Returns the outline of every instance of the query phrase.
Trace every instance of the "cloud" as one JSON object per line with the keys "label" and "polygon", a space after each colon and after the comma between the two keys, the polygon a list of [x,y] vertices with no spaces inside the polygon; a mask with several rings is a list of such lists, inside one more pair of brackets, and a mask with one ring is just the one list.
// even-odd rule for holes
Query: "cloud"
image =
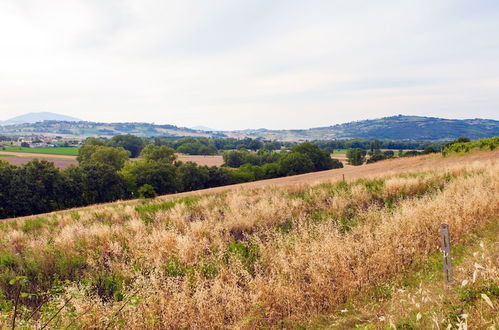
{"label": "cloud", "polygon": [[495,1],[355,1],[221,1],[155,1],[151,0],[101,1],[67,0],[63,1],[5,0],[0,5],[0,119],[31,111],[53,111],[97,121],[143,121],[191,126],[200,124],[223,129],[257,127],[280,128],[324,126],[347,121],[402,113],[454,117],[485,117],[499,119],[497,82],[499,78],[499,43],[499,7]]}

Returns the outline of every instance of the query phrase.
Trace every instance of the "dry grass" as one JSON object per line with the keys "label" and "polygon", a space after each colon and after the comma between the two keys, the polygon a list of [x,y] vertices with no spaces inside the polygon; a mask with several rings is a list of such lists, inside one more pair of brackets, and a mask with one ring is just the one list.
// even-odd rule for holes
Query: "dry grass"
{"label": "dry grass", "polygon": [[[340,308],[350,299],[382,285],[399,274],[413,269],[419,258],[436,253],[439,246],[438,226],[445,221],[450,226],[454,243],[462,242],[473,232],[496,220],[499,209],[499,163],[494,159],[470,164],[454,164],[422,173],[391,176],[348,183],[327,183],[254,189],[242,188],[221,194],[190,198],[179,201],[161,201],[139,204],[117,204],[61,213],[38,219],[11,220],[1,223],[0,255],[0,287],[4,296],[0,322],[6,323],[13,317],[9,302],[16,296],[16,284],[9,284],[9,280],[23,274],[29,279],[23,291],[36,295],[22,298],[18,325],[39,326],[55,315],[51,325],[57,327],[73,326],[83,328],[97,327],[162,328],[220,328],[293,327],[310,318]],[[30,310],[44,302],[44,291],[50,299],[30,320]],[[69,296],[73,299],[57,314],[58,309]]]}
{"label": "dry grass", "polygon": [[355,326],[364,329],[384,329],[389,328],[410,329],[496,329],[499,325],[499,243],[497,239],[499,232],[499,222],[495,221],[480,231],[478,235],[471,234],[464,243],[453,247],[454,280],[449,287],[444,284],[442,270],[442,254],[437,253],[421,260],[415,271],[400,276],[395,280],[373,289],[367,294],[354,299],[342,309],[326,317],[316,318],[308,325],[313,328],[341,329]]}

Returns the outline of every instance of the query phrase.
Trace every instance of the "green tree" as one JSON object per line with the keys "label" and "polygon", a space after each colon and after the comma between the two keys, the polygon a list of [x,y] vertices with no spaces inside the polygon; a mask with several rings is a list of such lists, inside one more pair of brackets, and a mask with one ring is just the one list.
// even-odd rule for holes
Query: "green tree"
{"label": "green tree", "polygon": [[125,135],[118,135],[111,138],[106,144],[108,146],[118,148],[116,147],[121,147],[129,151],[132,158],[138,157],[140,153],[145,146],[145,142],[142,138],[129,134]]}
{"label": "green tree", "polygon": [[157,195],[154,189],[151,185],[147,184],[143,184],[138,190],[139,196],[141,198],[153,198],[157,196]]}
{"label": "green tree", "polygon": [[364,164],[365,161],[366,151],[362,149],[358,148],[351,148],[347,150],[346,154],[349,164],[356,166]]}
{"label": "green tree", "polygon": [[122,148],[118,148],[96,145],[85,145],[79,148],[79,154],[77,158],[78,162],[82,165],[92,163],[92,162],[97,163],[109,165],[117,171],[121,169],[129,158],[130,152]]}
{"label": "green tree", "polygon": [[175,150],[166,146],[157,146],[150,144],[144,148],[140,154],[140,157],[148,161],[155,161],[163,163],[172,164],[176,159]]}
{"label": "green tree", "polygon": [[196,164],[192,162],[185,162],[187,163],[182,163],[178,166],[176,176],[177,184],[179,191],[189,191],[201,189],[205,188],[209,179],[209,172],[207,167],[201,167]]}
{"label": "green tree", "polygon": [[83,200],[85,205],[114,201],[120,199],[126,199],[131,197],[126,181],[123,176],[119,175],[113,167],[109,165],[101,163],[89,162],[78,167],[69,174],[76,176],[77,177],[72,179],[80,181],[81,185],[81,197]]}
{"label": "green tree", "polygon": [[311,143],[305,142],[307,143],[302,143],[293,147],[291,152],[301,153],[307,155],[314,165],[314,171],[327,170],[333,168],[333,162],[328,152],[320,149],[317,145]]}
{"label": "green tree", "polygon": [[300,174],[314,171],[315,167],[314,163],[307,154],[298,152],[290,152],[280,159],[279,165],[280,163],[280,170],[282,174],[286,176]]}
{"label": "green tree", "polygon": [[161,195],[176,192],[177,190],[175,179],[176,173],[175,165],[165,163],[161,163],[157,161],[148,161],[140,158],[139,160],[127,162],[123,168],[119,173],[123,176],[128,184],[130,190],[137,194],[138,192],[138,188],[146,184],[148,184],[152,186],[157,194]]}

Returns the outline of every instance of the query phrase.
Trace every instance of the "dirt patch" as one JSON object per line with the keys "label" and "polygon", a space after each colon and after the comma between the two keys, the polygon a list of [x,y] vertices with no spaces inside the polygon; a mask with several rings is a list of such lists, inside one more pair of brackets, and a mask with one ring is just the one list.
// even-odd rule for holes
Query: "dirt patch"
{"label": "dirt patch", "polygon": [[11,157],[4,157],[0,158],[3,159],[7,161],[11,164],[13,165],[20,166],[25,164],[33,160],[33,159],[44,160],[51,162],[53,162],[56,167],[60,169],[64,169],[70,166],[71,165],[78,165],[78,163],[75,159],[71,159],[57,158],[47,157],[47,155],[44,155],[44,157],[19,157],[15,156]]}
{"label": "dirt patch", "polygon": [[12,152],[4,151],[0,151],[0,154],[9,155],[18,157],[35,158],[42,159],[40,158],[53,159],[67,159],[76,160],[76,156],[62,155],[42,154],[32,153]]}
{"label": "dirt patch", "polygon": [[193,155],[177,154],[178,160],[179,160],[183,162],[189,162],[187,161],[193,162],[199,165],[214,166],[220,166],[224,163],[223,158],[223,156],[219,155]]}

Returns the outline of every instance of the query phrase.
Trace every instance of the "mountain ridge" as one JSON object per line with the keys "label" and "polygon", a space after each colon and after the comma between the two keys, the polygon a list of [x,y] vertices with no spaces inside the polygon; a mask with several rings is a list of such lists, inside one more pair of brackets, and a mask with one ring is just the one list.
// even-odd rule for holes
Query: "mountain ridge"
{"label": "mountain ridge", "polygon": [[304,129],[272,130],[263,128],[228,131],[209,131],[193,128],[180,127],[168,124],[162,125],[136,122],[114,123],[103,123],[83,121],[65,121],[51,120],[34,123],[26,123],[0,126],[0,134],[31,135],[61,135],[85,137],[90,136],[104,136],[108,137],[121,134],[132,134],[143,137],[179,137],[183,136],[202,137],[215,137],[254,138],[266,140],[294,141],[343,139],[360,138],[365,139],[439,141],[451,140],[463,136],[474,139],[499,136],[499,121],[490,119],[475,118],[469,119],[452,119],[433,117],[399,115],[374,119],[368,119],[327,126]]}
{"label": "mountain ridge", "polygon": [[81,119],[61,114],[50,112],[31,112],[25,114],[10,118],[4,121],[0,121],[0,125],[12,125],[30,123],[34,123],[43,121],[47,120],[68,121],[81,121]]}

